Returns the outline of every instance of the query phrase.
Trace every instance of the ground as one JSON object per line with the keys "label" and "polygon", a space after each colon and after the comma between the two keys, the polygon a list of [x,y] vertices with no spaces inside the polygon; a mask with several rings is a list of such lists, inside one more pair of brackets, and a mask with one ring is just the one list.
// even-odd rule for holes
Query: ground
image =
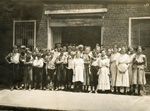
{"label": "ground", "polygon": [[7,89],[3,89],[5,90],[0,90],[0,109],[19,110],[67,110],[83,110],[88,111],[86,110],[101,111],[150,111],[150,104],[149,106],[150,100],[150,96],[144,96],[140,97],[138,96],[120,95],[108,94],[80,93],[69,92],[59,91],[50,91],[34,90],[30,91],[26,90],[27,91],[21,90],[17,90],[11,91]]}

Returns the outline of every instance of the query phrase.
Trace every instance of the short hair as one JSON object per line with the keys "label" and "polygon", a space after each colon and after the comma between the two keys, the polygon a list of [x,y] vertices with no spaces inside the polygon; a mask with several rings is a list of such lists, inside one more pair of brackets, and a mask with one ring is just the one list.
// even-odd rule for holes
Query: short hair
{"label": "short hair", "polygon": [[104,50],[106,53],[106,49],[102,48],[104,49],[101,49],[100,53],[102,53]]}

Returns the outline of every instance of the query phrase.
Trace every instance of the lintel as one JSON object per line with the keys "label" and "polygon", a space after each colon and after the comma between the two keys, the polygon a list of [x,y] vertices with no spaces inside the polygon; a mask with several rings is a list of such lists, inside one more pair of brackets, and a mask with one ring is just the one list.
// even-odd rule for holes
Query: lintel
{"label": "lintel", "polygon": [[107,12],[107,8],[102,8],[100,9],[78,9],[64,10],[52,10],[54,11],[47,10],[46,9],[45,14],[57,15],[58,14],[80,14],[93,13],[98,13]]}

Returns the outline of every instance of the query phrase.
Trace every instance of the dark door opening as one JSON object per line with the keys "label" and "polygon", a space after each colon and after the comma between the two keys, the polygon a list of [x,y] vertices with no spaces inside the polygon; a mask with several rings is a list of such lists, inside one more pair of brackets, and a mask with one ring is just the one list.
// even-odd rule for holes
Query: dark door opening
{"label": "dark door opening", "polygon": [[62,27],[62,36],[61,34],[62,40],[62,44],[75,44],[77,45],[82,44],[86,46],[91,46],[91,48],[94,48],[96,43],[99,43],[101,46],[101,27],[99,26],[80,26],[76,27]]}

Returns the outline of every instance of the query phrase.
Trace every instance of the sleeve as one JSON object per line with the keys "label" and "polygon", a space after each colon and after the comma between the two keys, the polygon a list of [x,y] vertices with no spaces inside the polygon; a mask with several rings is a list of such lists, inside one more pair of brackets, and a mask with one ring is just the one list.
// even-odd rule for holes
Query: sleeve
{"label": "sleeve", "polygon": [[147,58],[145,54],[143,60],[144,58],[144,65],[146,69],[147,67]]}

